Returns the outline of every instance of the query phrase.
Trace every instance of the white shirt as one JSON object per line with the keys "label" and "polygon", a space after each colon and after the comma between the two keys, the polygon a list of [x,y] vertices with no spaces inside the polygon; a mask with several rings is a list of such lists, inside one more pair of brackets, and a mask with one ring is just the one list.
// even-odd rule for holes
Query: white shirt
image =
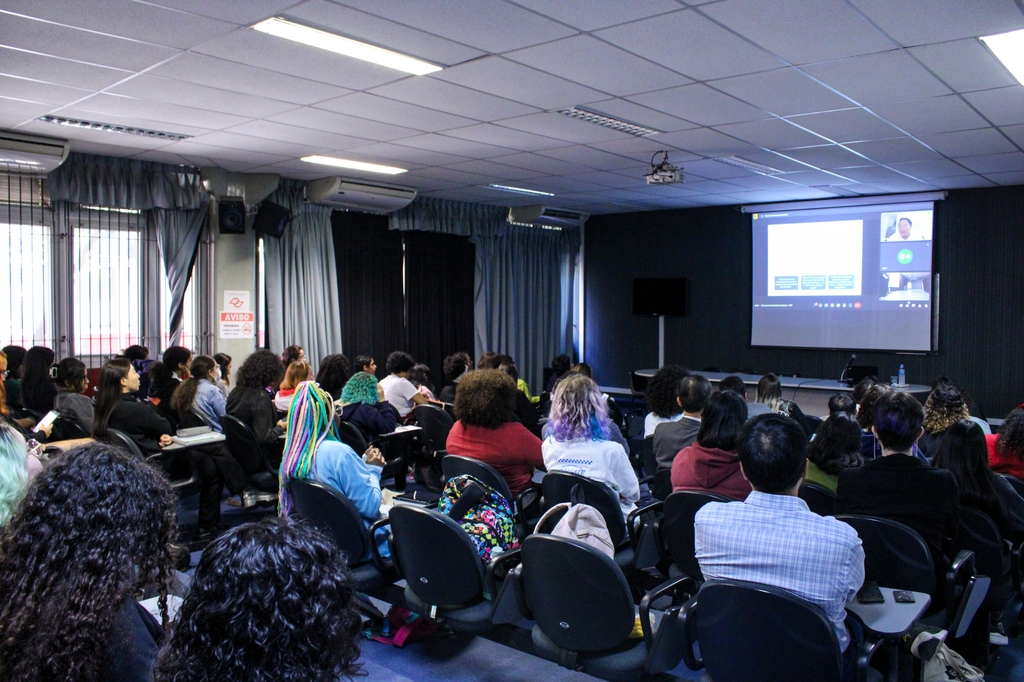
{"label": "white shirt", "polygon": [[413,396],[418,392],[418,388],[407,379],[392,374],[379,381],[386,401],[393,405],[401,417],[407,416],[414,408]]}
{"label": "white shirt", "polygon": [[545,466],[548,471],[563,471],[576,474],[605,484],[618,494],[620,506],[624,517],[636,508],[636,503],[640,495],[639,482],[623,447],[614,441],[556,441],[551,435],[542,442],[542,453]]}
{"label": "white shirt", "polygon": [[677,422],[685,416],[682,412],[667,418],[658,416],[652,412],[646,415],[644,423],[644,438],[649,437],[654,435],[655,428],[661,423],[672,422]]}

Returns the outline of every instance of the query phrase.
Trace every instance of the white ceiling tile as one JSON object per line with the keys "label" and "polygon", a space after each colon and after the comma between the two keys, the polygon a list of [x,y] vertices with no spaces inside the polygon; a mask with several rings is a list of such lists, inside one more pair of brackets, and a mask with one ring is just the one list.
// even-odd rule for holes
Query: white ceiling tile
{"label": "white ceiling tile", "polygon": [[716,193],[742,191],[740,186],[723,181],[717,180],[701,180],[701,181],[686,183],[688,189],[704,193]]}
{"label": "white ceiling tile", "polygon": [[367,145],[369,141],[363,138],[336,134],[322,130],[317,130],[270,121],[258,120],[229,128],[230,132],[302,145],[338,150]]}
{"label": "white ceiling tile", "polygon": [[794,187],[794,183],[790,180],[781,176],[768,176],[757,174],[750,174],[744,176],[729,178],[728,182],[751,189],[761,190],[784,191],[790,190]]}
{"label": "white ceiling tile", "polygon": [[891,167],[916,178],[928,180],[935,178],[939,178],[970,173],[968,169],[949,159],[939,159],[935,160],[890,164]]}
{"label": "white ceiling tile", "polygon": [[598,37],[626,50],[644,57],[695,80],[709,80],[773,69],[783,65],[777,59],[692,10],[686,10],[595,32]]}
{"label": "white ceiling tile", "polygon": [[[21,124],[35,119],[55,108],[51,105],[25,101],[0,98],[0,127],[11,129]],[[62,132],[55,126],[51,125],[50,137],[62,137]]]}
{"label": "white ceiling tile", "polygon": [[[573,193],[597,191],[604,190],[603,186],[573,176],[551,175],[518,181],[515,186],[553,193],[557,195],[565,193]],[[536,197],[533,202],[536,203]]]}
{"label": "white ceiling tile", "polygon": [[257,152],[264,152],[286,158],[296,158],[316,154],[321,154],[331,151],[329,147],[298,145],[292,142],[284,142],[239,134],[232,132],[216,131],[192,138],[190,141],[195,144]]}
{"label": "white ceiling tile", "polygon": [[750,171],[713,160],[699,160],[686,163],[685,171],[688,177],[692,175],[708,179],[724,179],[747,176],[751,175]]}
{"label": "white ceiling tile", "polygon": [[497,162],[539,172],[555,175],[561,175],[580,174],[581,167],[576,164],[531,153],[522,153],[504,156],[493,159]]}
{"label": "white ceiling tile", "polygon": [[605,115],[631,123],[640,125],[661,132],[673,132],[697,127],[697,124],[622,99],[616,98],[601,101],[588,103],[584,108],[588,111]]}
{"label": "white ceiling tile", "polygon": [[992,173],[987,173],[986,177],[1000,185],[1019,185],[1024,184],[1024,170],[1017,170],[1019,171]]}
{"label": "white ceiling tile", "polygon": [[490,121],[536,112],[536,108],[436,79],[411,77],[371,90],[373,94],[482,121]]}
{"label": "white ceiling tile", "polygon": [[[882,181],[896,180],[905,176],[893,170],[880,165],[873,164],[869,165],[835,169],[833,172],[843,177],[858,183],[874,183]],[[838,182],[834,182],[831,184],[838,184]]]}
{"label": "white ceiling tile", "polygon": [[378,158],[387,165],[395,165],[408,168],[451,164],[465,160],[465,157],[446,153],[389,143],[374,143],[353,148],[345,152]]}
{"label": "white ceiling tile", "polygon": [[806,170],[807,166],[784,156],[771,152],[754,152],[743,154],[741,158],[770,167],[783,172],[790,172]]}
{"label": "white ceiling tile", "polygon": [[1012,0],[986,0],[982,2],[963,2],[959,0],[901,0],[895,3],[888,0],[852,0],[853,4],[891,36],[905,46],[909,46],[999,33],[1024,28],[1024,18],[1018,5]]}
{"label": "white ceiling tile", "polygon": [[756,74],[718,80],[711,83],[714,87],[755,106],[781,116],[818,112],[850,107],[852,102],[820,84],[797,69],[786,68]]}
{"label": "white ceiling tile", "polygon": [[[114,115],[129,119],[142,118],[154,121],[161,121],[177,127],[192,125],[210,129],[220,129],[241,124],[251,119],[239,116],[167,103],[158,103],[121,96],[99,93],[75,105],[74,109],[90,112],[105,116]],[[103,117],[102,122],[109,122]]]}
{"label": "white ceiling tile", "polygon": [[916,192],[934,190],[937,186],[928,182],[916,180],[909,178],[903,177],[890,180],[875,182],[872,184],[887,193]]}
{"label": "white ceiling tile", "polygon": [[623,175],[619,173],[599,172],[579,174],[575,176],[585,181],[590,182],[606,187],[620,188],[641,187],[646,183],[641,174],[638,174],[634,177]]}
{"label": "white ceiling tile", "polygon": [[894,50],[886,52],[806,66],[806,71],[850,98],[864,105],[931,97],[949,94],[950,90],[930,74],[905,52]]}
{"label": "white ceiling tile", "polygon": [[456,183],[456,186],[469,186],[479,184],[481,181],[478,175],[452,169],[445,167],[429,167],[427,168],[418,169],[407,174],[403,174],[403,178],[423,178],[440,180],[444,180],[452,183]]}
{"label": "white ceiling tile", "polygon": [[345,88],[357,90],[381,85],[408,77],[405,73],[395,70],[249,29],[240,29],[219,39],[194,48],[195,52],[303,78],[309,78]]}
{"label": "white ceiling tile", "polygon": [[843,58],[891,49],[893,44],[882,35],[845,3],[834,0],[773,0],[769,4],[758,0],[727,0],[701,8],[708,15],[792,64],[801,64]]}
{"label": "white ceiling tile", "polygon": [[146,0],[149,3],[239,24],[248,24],[275,14],[280,10],[295,4],[295,0],[218,0],[214,3],[207,0]]}
{"label": "white ceiling tile", "polygon": [[679,10],[681,6],[674,0],[632,0],[625,2],[618,0],[512,0],[517,4],[584,31],[591,31],[656,15]]}
{"label": "white ceiling tile", "polygon": [[917,161],[939,159],[940,155],[909,136],[897,138],[854,143],[847,143],[847,147],[878,163],[886,164],[901,161]]}
{"label": "white ceiling tile", "polygon": [[[757,146],[729,137],[709,128],[697,129],[665,134],[659,137],[661,141],[668,145],[697,155],[714,158],[752,153],[760,150]],[[670,160],[673,158],[670,152]]]}
{"label": "white ceiling tile", "polygon": [[589,144],[605,141],[620,140],[629,136],[624,133],[567,116],[551,112],[547,112],[507,119],[497,122],[501,125],[558,139],[571,143]]}
{"label": "white ceiling tile", "polygon": [[553,109],[571,106],[607,98],[606,94],[498,57],[491,56],[472,61],[434,74],[434,78],[543,109]]}
{"label": "white ceiling tile", "polygon": [[723,133],[761,147],[774,150],[822,144],[828,141],[795,125],[784,119],[768,119],[764,120],[718,126],[715,129]]}
{"label": "white ceiling tile", "polygon": [[1017,83],[1006,69],[979,40],[973,38],[964,40],[926,45],[912,48],[908,51],[957,92],[965,92],[1009,86]]}
{"label": "white ceiling tile", "polygon": [[398,125],[412,126],[425,132],[435,132],[472,125],[477,122],[471,119],[363,92],[359,92],[319,103],[316,107],[336,112]]}
{"label": "white ceiling tile", "polygon": [[995,186],[995,183],[980,175],[970,174],[971,175],[952,176],[933,179],[932,182],[938,187],[945,189],[988,187]]}
{"label": "white ceiling tile", "polygon": [[446,164],[446,167],[463,172],[472,173],[485,177],[500,177],[512,181],[541,176],[544,173],[493,162],[493,160],[468,160],[455,163]]}
{"label": "white ceiling tile", "polygon": [[[102,141],[102,137],[95,140],[82,138],[83,139],[73,139],[70,146],[72,152],[87,154],[92,154],[111,157],[126,158],[136,155],[140,152],[140,146],[129,146],[115,145]],[[122,138],[134,137],[125,135],[118,135],[118,142],[136,142],[133,140],[126,140]],[[104,134],[91,131],[97,135],[102,135]]]}
{"label": "white ceiling tile", "polygon": [[4,0],[4,10],[49,21],[151,44],[181,49],[187,49],[220,36],[236,28],[236,24],[129,0],[71,0],[44,2],[33,0]]}
{"label": "white ceiling tile", "polygon": [[832,169],[862,165],[868,162],[863,158],[838,145],[827,145],[788,150],[784,154],[821,169]]}
{"label": "white ceiling tile", "polygon": [[185,140],[162,147],[163,151],[177,154],[186,155],[192,154],[209,157],[215,159],[219,162],[225,160],[257,164],[267,164],[287,160],[295,157],[271,154],[266,152],[237,148],[227,148],[209,145],[191,140]]}
{"label": "white ceiling tile", "polygon": [[566,142],[559,140],[505,127],[487,123],[482,123],[474,125],[445,131],[445,135],[457,138],[485,143],[522,151],[535,151],[568,146]]}
{"label": "white ceiling tile", "polygon": [[98,90],[113,84],[132,74],[128,71],[104,67],[18,50],[0,47],[0,73],[70,87]]}
{"label": "white ceiling tile", "polygon": [[193,165],[193,161],[175,153],[171,153],[160,150],[148,150],[135,154],[130,158],[135,159],[169,164],[174,165]]}
{"label": "white ceiling tile", "polygon": [[[669,145],[663,141],[663,135],[652,135],[643,137],[632,137],[613,141],[592,143],[587,146],[638,161],[649,163],[653,153],[666,149]],[[672,159],[681,161],[700,158],[699,155],[689,154],[680,150],[672,150]]]}
{"label": "white ceiling tile", "polygon": [[965,98],[996,126],[1004,126],[1024,123],[1024,86],[1017,85],[1009,87],[964,94]]}
{"label": "white ceiling tile", "polygon": [[900,131],[868,110],[859,108],[791,117],[791,121],[831,140],[840,143],[889,138],[901,135]]}
{"label": "white ceiling tile", "polygon": [[1013,126],[1006,126],[999,129],[1016,144],[1021,147],[1024,147],[1024,125],[1017,125]]}
{"label": "white ceiling tile", "polygon": [[782,177],[791,182],[802,185],[807,186],[842,185],[850,183],[853,179],[843,175],[843,171],[828,172],[823,170],[804,170],[789,173],[785,173]]}
{"label": "white ceiling tile", "polygon": [[144,75],[139,75],[106,91],[110,93],[143,100],[176,104],[254,118],[261,118],[298,108],[296,104],[277,100],[264,96],[256,96],[174,80]]}
{"label": "white ceiling tile", "polygon": [[631,101],[705,126],[718,125],[768,118],[768,114],[760,110],[702,84],[694,84],[676,88],[629,97]]}
{"label": "white ceiling tile", "polygon": [[576,164],[582,167],[610,170],[635,167],[638,162],[634,159],[614,154],[588,146],[580,145],[538,151],[538,154]]}
{"label": "white ceiling tile", "polygon": [[148,74],[260,97],[267,96],[283,101],[307,105],[331,99],[352,92],[347,89],[324,83],[249,65],[196,53],[183,53],[177,57],[147,72]]}
{"label": "white ceiling tile", "polygon": [[511,149],[469,140],[460,139],[440,134],[425,134],[402,139],[397,143],[403,146],[407,146],[466,157],[479,158],[491,158],[511,153]]}
{"label": "white ceiling tile", "polygon": [[1024,171],[1024,153],[1020,152],[956,158],[957,162],[976,172],[985,174],[1015,171]]}
{"label": "white ceiling tile", "polygon": [[588,35],[580,35],[506,54],[506,58],[616,96],[623,96],[687,84],[691,80],[680,75]]}
{"label": "white ceiling tile", "polygon": [[344,0],[344,4],[358,8],[372,14],[390,19],[492,53],[500,53],[572,35],[574,30],[520,7],[504,2],[475,3],[472,7],[472,30],[467,30],[467,6],[458,0],[436,0],[427,4],[416,0],[390,0],[386,3],[375,0]]}
{"label": "white ceiling tile", "polygon": [[883,118],[913,135],[950,132],[987,127],[988,123],[976,113],[959,96],[952,95],[940,97],[887,104],[872,105],[871,110]]}
{"label": "white ceiling tile", "polygon": [[337,113],[311,107],[305,107],[269,117],[272,121],[319,130],[324,130],[343,135],[378,141],[388,141],[417,135],[419,131]]}
{"label": "white ceiling tile", "polygon": [[919,139],[940,153],[949,157],[981,155],[1015,151],[1014,145],[1010,142],[994,128],[965,131],[932,135],[922,135]]}
{"label": "white ceiling tile", "polygon": [[176,54],[176,50],[165,47],[137,42],[17,16],[5,14],[0,22],[0,45],[100,65],[136,71],[153,65]]}
{"label": "white ceiling tile", "polygon": [[88,90],[55,85],[22,78],[0,75],[0,97],[59,106],[63,106],[90,96],[92,92]]}

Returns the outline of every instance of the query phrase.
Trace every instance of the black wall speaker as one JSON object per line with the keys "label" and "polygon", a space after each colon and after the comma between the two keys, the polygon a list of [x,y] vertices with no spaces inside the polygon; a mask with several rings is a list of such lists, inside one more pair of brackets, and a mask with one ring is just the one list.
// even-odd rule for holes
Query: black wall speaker
{"label": "black wall speaker", "polygon": [[244,201],[240,199],[221,199],[218,204],[219,230],[221,234],[244,234],[246,209]]}
{"label": "black wall speaker", "polygon": [[253,222],[253,228],[254,232],[277,238],[282,236],[291,217],[290,210],[267,200],[263,200],[259,205],[258,210]]}

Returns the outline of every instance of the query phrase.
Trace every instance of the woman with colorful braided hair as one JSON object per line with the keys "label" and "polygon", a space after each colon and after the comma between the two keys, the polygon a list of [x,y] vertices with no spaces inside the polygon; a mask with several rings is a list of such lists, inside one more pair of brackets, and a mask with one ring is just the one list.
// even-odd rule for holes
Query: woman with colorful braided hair
{"label": "woman with colorful braided hair", "polygon": [[[297,386],[288,415],[288,433],[280,471],[280,514],[287,517],[293,509],[287,485],[291,479],[315,480],[333,488],[353,502],[367,526],[378,519],[382,497],[379,478],[386,462],[377,448],[371,447],[365,452],[366,462],[350,447],[340,441],[334,419],[334,405],[330,394],[322,390],[314,382],[302,382]],[[389,556],[386,540],[386,532],[382,530],[378,537],[378,545],[382,556]]]}
{"label": "woman with colorful braided hair", "polygon": [[394,432],[398,422],[398,414],[394,407],[384,399],[383,392],[376,378],[372,375],[365,372],[358,372],[349,379],[341,393],[342,410],[339,418],[356,426],[370,439],[374,439],[382,435]]}

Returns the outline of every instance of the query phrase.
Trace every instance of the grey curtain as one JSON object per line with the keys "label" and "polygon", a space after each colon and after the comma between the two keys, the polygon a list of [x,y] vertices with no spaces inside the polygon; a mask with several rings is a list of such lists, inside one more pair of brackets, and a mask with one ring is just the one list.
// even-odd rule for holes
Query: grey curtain
{"label": "grey curtain", "polygon": [[209,195],[205,194],[200,197],[199,207],[191,210],[181,210],[154,208],[146,211],[147,224],[155,233],[171,293],[171,302],[169,314],[169,345],[176,345],[180,343],[183,324],[184,295],[190,279],[197,252],[203,225],[208,215]]}
{"label": "grey curtain", "polygon": [[476,264],[474,302],[475,356],[491,350],[507,353],[517,361],[521,375],[535,392],[542,390],[543,368],[559,353],[572,354],[573,334],[573,285],[581,235],[578,229],[548,229],[508,225],[506,220],[507,208],[419,198],[409,206],[391,215],[390,229],[430,231],[469,236],[476,247]]}
{"label": "grey curtain", "polygon": [[281,238],[265,237],[265,256],[269,346],[279,353],[289,344],[301,345],[314,368],[324,355],[342,352],[341,322],[330,208],[305,202],[303,195],[304,182],[282,178],[279,188],[268,199],[291,210],[292,219]]}

